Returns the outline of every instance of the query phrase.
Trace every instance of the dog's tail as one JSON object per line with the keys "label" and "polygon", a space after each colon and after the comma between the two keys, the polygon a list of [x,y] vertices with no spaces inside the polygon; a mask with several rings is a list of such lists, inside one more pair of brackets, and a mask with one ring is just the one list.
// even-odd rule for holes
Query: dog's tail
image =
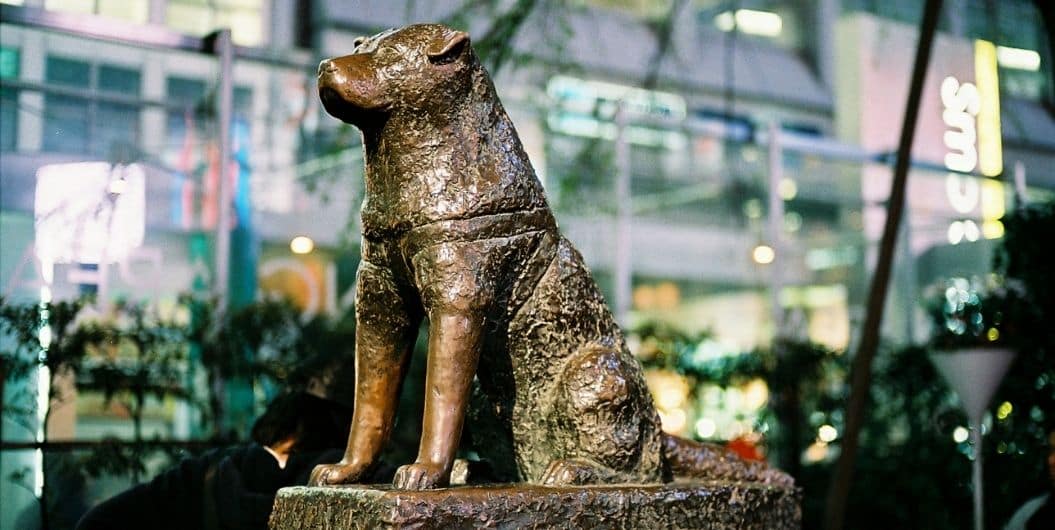
{"label": "dog's tail", "polygon": [[691,441],[663,432],[664,456],[675,478],[696,478],[737,480],[762,483],[782,487],[794,487],[794,479],[789,475],[760,461],[750,461],[741,458],[731,450],[718,445]]}

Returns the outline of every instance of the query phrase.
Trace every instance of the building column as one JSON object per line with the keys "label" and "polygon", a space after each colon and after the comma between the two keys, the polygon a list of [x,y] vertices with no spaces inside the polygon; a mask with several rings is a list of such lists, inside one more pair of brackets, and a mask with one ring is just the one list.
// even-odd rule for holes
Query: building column
{"label": "building column", "polygon": [[167,1],[165,0],[149,0],[148,15],[148,22],[152,24],[165,25]]}
{"label": "building column", "polygon": [[835,50],[836,26],[839,19],[842,6],[840,0],[817,0],[813,15],[813,40],[811,48],[813,49],[814,61],[819,78],[830,91],[834,92],[835,78]]}
{"label": "building column", "polygon": [[[24,152],[36,152],[41,150],[44,131],[44,115],[46,111],[44,103],[44,96],[41,92],[34,90],[21,90],[18,95],[18,108],[23,110],[18,113],[17,124],[18,137],[16,150]],[[46,50],[44,35],[40,32],[30,31],[24,31],[20,46],[20,80],[35,83],[43,83],[45,78]]]}
{"label": "building column", "polygon": [[[166,138],[166,110],[160,107],[152,106],[144,106],[140,116],[140,124],[143,138],[163,139],[159,142],[155,141],[146,147],[148,151],[158,150],[156,154],[165,155],[165,147],[170,139]],[[161,57],[151,54],[143,64],[141,72],[142,87],[140,96],[146,100],[159,101],[165,100],[165,82],[164,63]]]}

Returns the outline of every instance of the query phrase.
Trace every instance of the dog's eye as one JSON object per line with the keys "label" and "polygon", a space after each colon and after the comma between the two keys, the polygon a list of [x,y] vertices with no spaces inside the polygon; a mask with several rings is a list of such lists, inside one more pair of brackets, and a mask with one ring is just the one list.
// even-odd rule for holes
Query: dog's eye
{"label": "dog's eye", "polygon": [[361,36],[354,39],[353,44],[353,48],[357,48],[367,41],[367,37],[363,36]]}

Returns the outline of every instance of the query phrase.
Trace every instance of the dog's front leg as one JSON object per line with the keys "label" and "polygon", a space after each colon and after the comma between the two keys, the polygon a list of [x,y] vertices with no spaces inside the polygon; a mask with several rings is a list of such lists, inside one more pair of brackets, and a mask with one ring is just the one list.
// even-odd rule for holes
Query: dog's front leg
{"label": "dog's front leg", "polygon": [[483,342],[484,324],[492,297],[493,285],[489,275],[488,250],[485,245],[477,242],[436,244],[414,257],[415,275],[429,321],[429,340],[422,436],[416,461],[398,469],[394,479],[395,487],[405,489],[427,489],[449,485],[451,470],[457,451],[470,394],[471,384],[476,372]]}
{"label": "dog's front leg", "polygon": [[390,435],[397,406],[399,392],[421,319],[421,308],[407,298],[387,267],[375,265],[367,261],[364,251],[364,259],[360,264],[357,279],[356,304],[356,355],[355,402],[347,446],[343,459],[335,464],[319,465],[313,470],[309,483],[313,485],[323,485],[360,482],[368,477]]}
{"label": "dog's front leg", "polygon": [[430,313],[429,344],[422,436],[418,455],[414,464],[402,466],[395,475],[394,486],[404,489],[427,489],[449,485],[451,470],[457,451],[473,378],[475,374],[480,354],[482,327],[482,315],[473,313],[461,313],[442,310]]}

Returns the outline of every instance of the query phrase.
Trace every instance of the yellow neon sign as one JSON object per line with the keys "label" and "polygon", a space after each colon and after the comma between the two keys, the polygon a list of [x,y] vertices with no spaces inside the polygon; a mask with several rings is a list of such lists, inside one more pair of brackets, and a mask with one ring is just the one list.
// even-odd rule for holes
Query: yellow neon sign
{"label": "yellow neon sign", "polygon": [[997,53],[995,45],[989,41],[977,40],[975,44],[975,82],[980,98],[981,105],[977,117],[978,153],[979,170],[983,175],[991,177],[1001,174],[1003,169],[999,90],[997,67]]}

